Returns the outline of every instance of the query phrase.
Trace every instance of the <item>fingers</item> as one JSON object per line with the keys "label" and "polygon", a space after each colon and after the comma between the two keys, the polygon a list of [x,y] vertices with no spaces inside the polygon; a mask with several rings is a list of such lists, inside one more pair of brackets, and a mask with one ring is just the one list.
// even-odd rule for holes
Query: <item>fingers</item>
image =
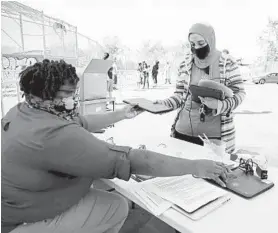
{"label": "fingers", "polygon": [[216,184],[217,183],[223,187],[224,187],[225,189],[226,185],[220,178],[216,176],[217,177],[212,178],[214,179],[215,182],[216,180]]}
{"label": "fingers", "polygon": [[217,162],[215,166],[215,170],[214,174],[217,176],[222,177],[225,182],[229,177],[229,174],[230,170],[225,167],[224,164],[222,165],[221,166],[219,162],[217,165]]}
{"label": "fingers", "polygon": [[228,174],[224,171],[220,174],[220,178],[221,176],[225,182],[226,182],[228,178]]}
{"label": "fingers", "polygon": [[138,108],[139,107],[138,104],[130,104],[126,106],[129,106],[127,107],[134,108]]}
{"label": "fingers", "polygon": [[200,98],[201,103],[203,103],[204,105],[205,101],[205,98],[198,96],[199,100]]}
{"label": "fingers", "polygon": [[219,162],[215,162],[215,165],[214,165],[217,170],[222,170],[220,171],[225,170],[226,170],[226,167],[223,163]]}
{"label": "fingers", "polygon": [[229,168],[224,165],[220,166],[219,164],[215,166],[217,167],[215,168],[217,172],[215,172],[215,175],[217,175],[223,178],[225,182],[226,181],[230,179],[234,179],[238,177],[234,174],[233,173],[230,169],[231,168]]}
{"label": "fingers", "polygon": [[230,168],[226,168],[227,172],[227,179],[233,179],[237,178],[237,177]]}
{"label": "fingers", "polygon": [[144,112],[144,110],[142,109],[137,109],[136,111],[136,115],[138,115]]}

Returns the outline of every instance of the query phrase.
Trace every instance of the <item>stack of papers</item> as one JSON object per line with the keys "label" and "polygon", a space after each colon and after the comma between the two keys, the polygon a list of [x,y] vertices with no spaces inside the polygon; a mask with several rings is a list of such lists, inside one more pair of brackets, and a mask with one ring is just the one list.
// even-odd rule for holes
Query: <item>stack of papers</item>
{"label": "stack of papers", "polygon": [[170,202],[164,199],[153,192],[149,191],[142,186],[141,183],[137,185],[135,185],[129,188],[129,191],[142,202],[149,211],[155,216],[159,216],[171,207],[173,206],[173,203]]}
{"label": "stack of papers", "polygon": [[230,197],[226,191],[210,184],[202,179],[197,179],[189,175],[185,176],[160,178],[155,178],[138,183],[130,187],[130,191],[148,208],[150,212],[156,216],[160,215],[168,209],[172,207],[183,213],[187,216],[194,220],[198,220],[228,201]]}

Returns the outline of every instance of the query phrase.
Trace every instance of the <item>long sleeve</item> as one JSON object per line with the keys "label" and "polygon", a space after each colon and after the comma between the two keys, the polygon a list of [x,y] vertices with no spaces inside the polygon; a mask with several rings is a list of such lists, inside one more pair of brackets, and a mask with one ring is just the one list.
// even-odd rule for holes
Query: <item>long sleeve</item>
{"label": "long sleeve", "polygon": [[246,93],[244,88],[244,84],[241,75],[240,70],[237,64],[233,62],[226,66],[226,73],[228,76],[228,84],[227,86],[233,91],[234,95],[235,96],[226,99],[222,101],[222,104],[220,105],[221,109],[218,109],[218,114],[221,113],[228,113],[232,111],[238,107],[241,104],[245,97]]}
{"label": "long sleeve", "polygon": [[179,67],[178,74],[176,82],[176,88],[173,96],[170,97],[164,100],[163,99],[163,104],[166,104],[164,105],[174,108],[172,109],[177,109],[180,107],[181,107],[183,96],[187,93],[190,79],[190,71],[189,71],[192,64],[187,58],[186,60],[181,63]]}
{"label": "long sleeve", "polygon": [[99,140],[86,130],[78,125],[74,123],[58,129],[46,136],[44,140],[44,150],[41,152],[45,155],[40,156],[42,169],[63,173],[75,176],[90,177],[95,179],[104,178],[114,178],[116,177],[125,180],[129,180],[131,173],[130,163],[128,156],[130,148],[128,147],[112,145],[103,141]]}
{"label": "long sleeve", "polygon": [[82,116],[81,115],[76,118],[75,121],[84,128],[90,132],[94,133],[95,132],[104,128],[108,127],[109,125],[114,124],[124,119],[124,116],[121,111],[115,111],[111,112],[98,113]]}

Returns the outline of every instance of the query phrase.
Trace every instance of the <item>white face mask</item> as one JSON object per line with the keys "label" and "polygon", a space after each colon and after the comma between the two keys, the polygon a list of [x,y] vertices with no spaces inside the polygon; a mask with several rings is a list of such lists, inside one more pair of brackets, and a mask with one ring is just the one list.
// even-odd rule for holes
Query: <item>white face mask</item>
{"label": "white face mask", "polygon": [[71,97],[63,98],[62,101],[64,104],[65,109],[67,110],[71,110],[79,108],[79,98],[75,96],[73,97]]}
{"label": "white face mask", "polygon": [[67,97],[69,98],[63,98],[62,103],[63,101],[66,110],[70,110],[74,109],[74,105],[75,103],[74,99],[71,97]]}

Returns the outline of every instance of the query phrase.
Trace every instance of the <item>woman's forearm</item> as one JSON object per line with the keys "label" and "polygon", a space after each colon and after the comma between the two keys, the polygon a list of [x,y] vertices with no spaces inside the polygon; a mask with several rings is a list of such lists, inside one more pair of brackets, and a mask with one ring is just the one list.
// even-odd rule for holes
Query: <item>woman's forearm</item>
{"label": "woman's forearm", "polygon": [[122,111],[118,110],[116,111],[104,113],[98,113],[84,116],[85,120],[86,118],[87,126],[87,130],[93,133],[110,125],[118,122],[124,119],[125,119],[125,115]]}
{"label": "woman's forearm", "polygon": [[146,150],[132,149],[129,154],[129,158],[131,162],[131,173],[135,174],[139,174],[160,177],[177,176],[190,174],[194,174],[196,171],[195,160],[182,159],[174,157],[168,156],[158,153]]}

